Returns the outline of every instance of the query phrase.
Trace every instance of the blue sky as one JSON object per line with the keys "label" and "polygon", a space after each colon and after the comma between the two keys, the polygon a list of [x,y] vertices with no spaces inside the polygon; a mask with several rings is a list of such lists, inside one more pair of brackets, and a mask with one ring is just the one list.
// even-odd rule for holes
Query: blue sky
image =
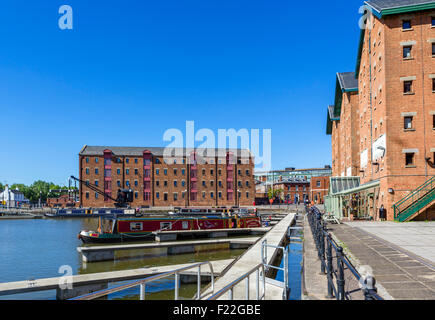
{"label": "blue sky", "polygon": [[[0,183],[29,183],[39,179],[65,184],[69,175],[78,173],[78,152],[85,145],[144,146],[165,146],[163,135],[166,129],[177,128],[184,132],[186,121],[195,120],[195,128],[223,129],[272,129],[272,168],[277,169],[288,167],[318,167],[331,163],[330,136],[325,135],[326,107],[334,98],[335,72],[354,71],[359,36],[358,9],[362,2],[355,0],[298,2],[287,0],[199,0],[133,1],[29,0],[25,1],[1,1],[0,6],[0,99],[1,116]],[[59,6],[67,4],[73,8],[73,30],[59,30]]]}

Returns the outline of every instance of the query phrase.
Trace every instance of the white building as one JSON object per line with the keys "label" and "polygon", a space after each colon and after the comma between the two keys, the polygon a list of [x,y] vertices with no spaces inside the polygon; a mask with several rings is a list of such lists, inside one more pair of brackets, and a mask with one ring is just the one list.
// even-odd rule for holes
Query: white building
{"label": "white building", "polygon": [[7,184],[4,191],[0,191],[0,202],[3,206],[15,208],[20,206],[21,204],[25,203],[29,203],[29,200],[25,198],[23,193],[18,190],[11,190]]}

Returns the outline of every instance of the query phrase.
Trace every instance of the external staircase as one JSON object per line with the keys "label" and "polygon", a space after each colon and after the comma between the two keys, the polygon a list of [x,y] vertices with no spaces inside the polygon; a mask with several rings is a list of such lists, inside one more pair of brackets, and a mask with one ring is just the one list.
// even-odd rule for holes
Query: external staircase
{"label": "external staircase", "polygon": [[435,203],[435,176],[434,176],[401,200],[393,205],[394,213],[394,217],[395,221],[400,222],[404,222],[409,221],[414,218],[424,210],[428,208]]}

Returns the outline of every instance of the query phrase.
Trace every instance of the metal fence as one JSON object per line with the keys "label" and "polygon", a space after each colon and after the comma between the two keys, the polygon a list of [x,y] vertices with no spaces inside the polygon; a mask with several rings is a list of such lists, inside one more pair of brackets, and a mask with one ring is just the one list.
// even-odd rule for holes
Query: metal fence
{"label": "metal fence", "polygon": [[[228,292],[228,299],[233,301],[234,291],[234,287],[240,283],[245,279],[245,299],[248,300],[251,298],[249,293],[250,289],[249,283],[251,274],[256,273],[256,300],[261,300],[265,299],[266,284],[265,271],[263,263],[261,263],[254,267],[250,271],[233,281],[229,284],[207,299],[208,300],[216,300]],[[262,294],[260,294],[260,277],[263,279],[261,279],[263,290]],[[259,273],[261,269],[261,274]]]}
{"label": "metal fence", "polygon": [[123,291],[123,290],[135,287],[140,286],[140,300],[145,300],[145,296],[146,284],[169,276],[175,275],[175,288],[174,299],[179,301],[180,274],[185,271],[195,268],[198,268],[197,275],[197,290],[196,299],[199,300],[209,293],[205,293],[201,294],[201,265],[209,265],[210,270],[211,274],[211,292],[213,295],[214,289],[214,276],[213,267],[210,262],[202,262],[178,269],[160,274],[159,275],[151,276],[143,280],[136,281],[109,289],[102,290],[76,297],[69,300],[92,300],[106,296],[112,293]]}
{"label": "metal fence", "polygon": [[[338,245],[332,238],[331,234],[327,232],[326,223],[322,218],[322,214],[315,206],[308,210],[308,219],[318,252],[318,256],[321,262],[321,273],[327,275],[327,279],[328,297],[340,300],[350,300],[350,294],[360,290],[364,295],[365,300],[384,300],[377,293],[375,277],[369,275],[362,277],[344,253],[342,247]],[[349,291],[345,291],[345,270],[349,270],[350,272],[360,284],[359,288]],[[333,262],[334,258],[336,262],[334,266]]]}

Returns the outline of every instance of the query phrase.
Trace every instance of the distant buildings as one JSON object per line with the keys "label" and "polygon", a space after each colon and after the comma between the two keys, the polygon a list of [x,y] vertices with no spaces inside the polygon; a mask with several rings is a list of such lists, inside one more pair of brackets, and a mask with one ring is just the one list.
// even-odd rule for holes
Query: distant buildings
{"label": "distant buildings", "polygon": [[74,198],[74,195],[70,194],[63,194],[58,197],[54,197],[48,198],[47,199],[46,203],[48,207],[54,208],[58,208],[75,207],[77,203]]}
{"label": "distant buildings", "polygon": [[282,192],[274,197],[276,202],[287,203],[303,203],[306,201],[317,203],[324,203],[324,196],[328,194],[329,186],[329,181],[332,171],[330,165],[323,168],[303,169],[287,168],[281,171],[259,172],[255,172],[256,184],[256,202],[259,204],[268,204],[269,190],[282,190]]}
{"label": "distant buildings", "polygon": [[[361,31],[355,71],[336,74],[335,103],[327,108],[327,134],[331,134],[332,150],[332,176],[337,177],[358,177],[360,181],[358,188],[341,190],[335,201],[334,210],[344,217],[377,218],[379,209],[383,205],[387,211],[388,220],[393,220],[395,215],[393,206],[435,175],[435,95],[435,1],[419,0],[407,0],[395,1],[374,0],[364,2],[373,13],[373,24]],[[430,204],[419,208],[409,218],[420,214],[420,219],[435,219],[435,209],[430,206],[433,201],[426,199]],[[396,205],[396,214],[401,212]]]}
{"label": "distant buildings", "polygon": [[[111,207],[115,202],[109,198],[116,198],[118,189],[128,188],[133,190],[133,198],[132,207],[167,207],[171,206],[188,207],[213,206],[252,206],[255,198],[255,186],[253,173],[255,164],[253,155],[247,150],[233,149],[229,150],[217,149],[176,149],[169,155],[165,155],[165,148],[86,146],[79,152],[80,179],[86,183],[80,183],[80,205],[84,207]],[[89,183],[99,188],[103,194],[96,192],[88,187]]]}
{"label": "distant buildings", "polygon": [[16,190],[10,189],[8,185],[7,186],[6,184],[5,189],[6,190],[0,191],[0,204],[5,207],[13,208],[17,208],[21,206],[23,204],[28,204],[29,200],[25,198],[24,194],[18,190]]}

